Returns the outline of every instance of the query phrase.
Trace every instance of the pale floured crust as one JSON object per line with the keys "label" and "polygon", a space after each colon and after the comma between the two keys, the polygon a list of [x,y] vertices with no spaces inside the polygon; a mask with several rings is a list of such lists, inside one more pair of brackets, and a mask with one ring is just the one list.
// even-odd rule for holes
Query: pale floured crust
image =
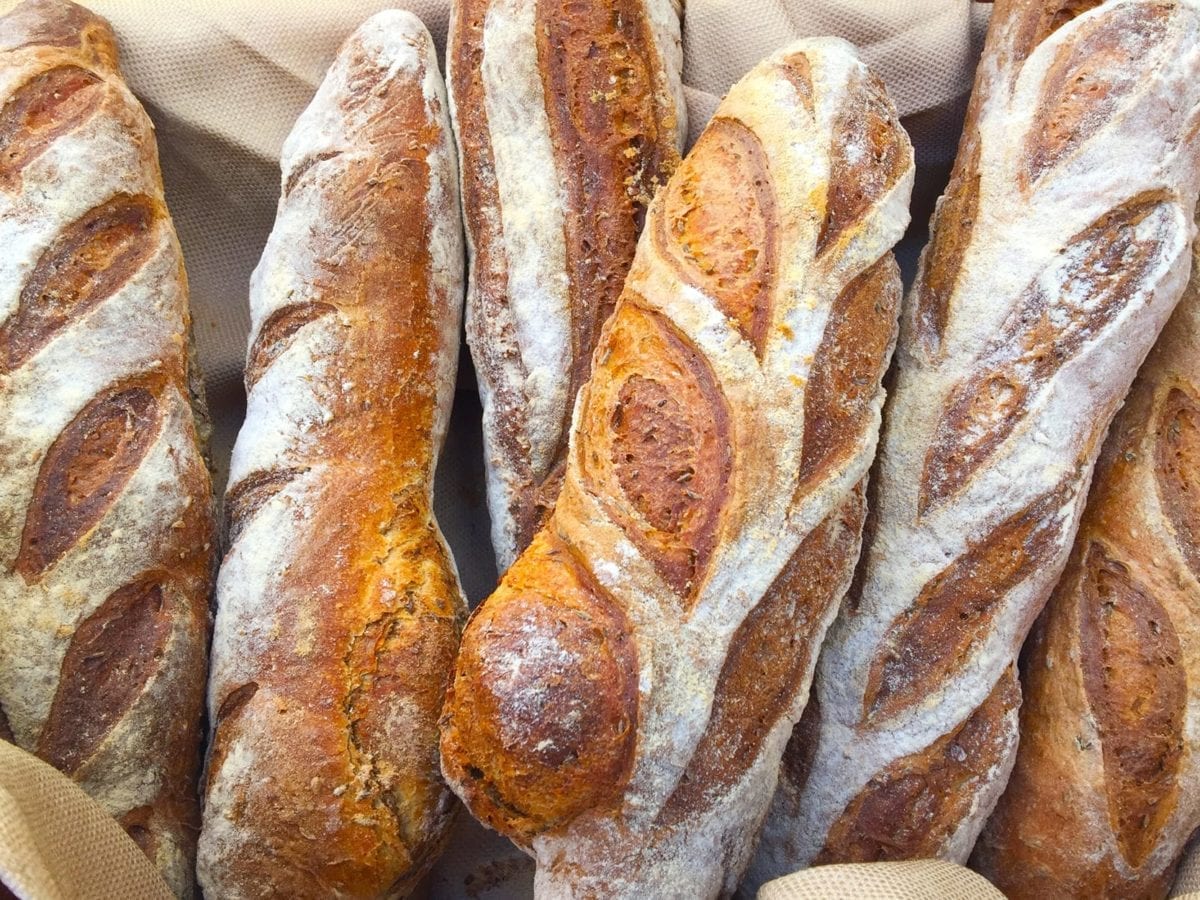
{"label": "pale floured crust", "polygon": [[1200,270],[1194,261],[1192,283],[1143,368],[1106,441],[1068,568],[1032,635],[1022,671],[1021,741],[1012,777],[974,852],[972,863],[1012,897],[1166,897],[1185,846],[1200,823],[1200,630],[1196,629],[1200,599],[1200,521],[1195,496],[1200,463]]}
{"label": "pale floured crust", "polygon": [[442,726],[442,771],[476,816],[526,847],[538,859],[537,893],[546,897],[710,897],[733,891],[773,792],[780,755],[806,699],[816,648],[854,569],[864,510],[864,482],[874,450],[883,394],[879,384],[895,339],[900,286],[891,248],[907,226],[913,152],[881,85],[841,40],[801,41],[764,62],[733,89],[697,146],[654,200],[624,292],[596,347],[595,370],[576,401],[564,486],[552,517],[474,616],[466,632]]}
{"label": "pale floured crust", "polygon": [[189,390],[187,285],[180,250],[164,200],[152,125],[118,73],[114,36],[106,22],[70,2],[27,2],[0,21],[0,230],[6,248],[0,259],[0,735],[39,755],[71,776],[122,823],[181,897],[191,896],[208,609],[215,543],[209,475],[202,460]]}
{"label": "pale floured crust", "polygon": [[251,284],[252,331],[247,365],[248,409],[233,455],[228,493],[229,548],[219,576],[209,709],[214,724],[199,861],[200,882],[211,897],[374,897],[406,895],[441,850],[453,801],[438,775],[436,721],[466,611],[453,562],[433,516],[430,491],[452,401],[462,303],[464,264],[455,161],[444,92],[431,39],[416,16],[396,11],[377,14],[349,38],[282,150],[283,193],[274,228]]}
{"label": "pale floured crust", "polygon": [[809,863],[935,856],[964,862],[1009,776],[1017,744],[1016,658],[1023,639],[1064,568],[1105,428],[1183,290],[1189,268],[1200,149],[1200,13],[1191,0],[1119,0],[1103,2],[998,2],[957,167],[903,320],[895,391],[890,400],[874,481],[872,519],[860,573],[824,646],[816,680],[819,714],[808,723],[809,741],[790,800],[782,795],[755,871],[759,880]]}
{"label": "pale floured crust", "polygon": [[674,0],[565,3],[560,0],[467,0],[453,6],[448,54],[450,91],[461,162],[471,272],[467,310],[467,331],[484,407],[485,458],[493,540],[501,570],[507,568],[551,510],[561,480],[571,405],[589,370],[594,342],[619,293],[650,198],[675,168],[686,131],[679,12]]}

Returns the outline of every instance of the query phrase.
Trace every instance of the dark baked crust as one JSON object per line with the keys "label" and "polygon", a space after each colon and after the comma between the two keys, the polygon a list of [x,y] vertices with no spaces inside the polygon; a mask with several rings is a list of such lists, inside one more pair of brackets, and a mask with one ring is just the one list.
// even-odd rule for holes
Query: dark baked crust
{"label": "dark baked crust", "polygon": [[[588,377],[597,338],[621,291],[651,199],[679,162],[676,112],[663,102],[662,63],[643,0],[533,1],[539,69],[551,141],[567,203],[563,217],[569,304],[570,367],[560,375],[567,383],[567,402],[559,422],[548,423],[558,435],[556,446],[546,448],[552,461],[541,468],[535,464],[525,366],[520,355],[508,279],[504,236],[499,230],[500,197],[481,72],[484,50],[483,28],[493,0],[465,0],[455,6],[448,57],[462,172],[464,214],[473,249],[471,306],[468,316],[468,338],[476,370],[492,400],[484,425],[494,456],[487,461],[514,485],[504,508],[493,506],[492,513],[519,553],[550,514],[562,479],[573,398]],[[525,202],[538,205],[547,199],[530,195]],[[504,558],[509,549],[496,547]]]}

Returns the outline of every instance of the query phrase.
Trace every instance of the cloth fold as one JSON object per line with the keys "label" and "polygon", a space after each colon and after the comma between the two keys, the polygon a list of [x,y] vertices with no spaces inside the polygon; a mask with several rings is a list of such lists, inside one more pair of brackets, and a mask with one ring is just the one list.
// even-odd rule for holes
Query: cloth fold
{"label": "cloth fold", "polygon": [[957,900],[1004,900],[1004,895],[981,876],[959,865],[934,859],[903,862],[833,865],[817,867],[767,883],[759,891],[758,900],[909,900],[943,900],[948,897]]}
{"label": "cloth fold", "polygon": [[32,755],[0,739],[0,880],[21,900],[111,900],[122,897],[143,900],[170,900],[172,893],[147,858],[111,816],[71,780]]}

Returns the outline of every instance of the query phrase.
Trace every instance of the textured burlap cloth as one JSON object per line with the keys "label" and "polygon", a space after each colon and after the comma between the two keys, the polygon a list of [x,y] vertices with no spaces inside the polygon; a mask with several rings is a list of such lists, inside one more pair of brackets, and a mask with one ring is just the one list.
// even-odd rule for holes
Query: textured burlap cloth
{"label": "textured burlap cloth", "polygon": [[[83,0],[112,21],[119,36],[125,73],[156,124],[168,196],[188,263],[196,335],[217,430],[214,450],[220,483],[242,412],[241,374],[248,328],[247,283],[272,224],[279,187],[277,160],[281,142],[308,101],[343,38],[367,16],[385,7],[403,7],[420,14],[443,50],[450,0]],[[726,90],[761,57],[797,36],[835,34],[852,41],[887,83],[917,147],[919,174],[913,209],[914,227],[899,254],[910,275],[930,211],[953,159],[988,7],[963,0],[689,0],[685,20],[686,83],[692,138],[698,134]],[[22,898],[153,898],[167,896],[166,888],[123,832],[72,783],[25,753],[0,742],[0,879]],[[463,364],[454,419],[439,473],[438,511],[473,603],[490,591],[495,577],[483,507],[477,401],[469,365]],[[818,868],[764,887],[765,900],[984,897],[999,896],[984,880],[960,867],[935,862]],[[501,837],[485,831],[463,815],[447,852],[423,888],[428,897],[503,900],[531,896],[532,864]],[[1180,885],[1200,886],[1200,860],[1185,867]],[[0,0],[0,13],[13,5],[12,0]]]}
{"label": "textured burlap cloth", "polygon": [[169,900],[172,894],[143,853],[108,814],[69,779],[35,757],[0,740],[0,878],[18,897],[40,900],[100,900],[104,898],[140,898]]}

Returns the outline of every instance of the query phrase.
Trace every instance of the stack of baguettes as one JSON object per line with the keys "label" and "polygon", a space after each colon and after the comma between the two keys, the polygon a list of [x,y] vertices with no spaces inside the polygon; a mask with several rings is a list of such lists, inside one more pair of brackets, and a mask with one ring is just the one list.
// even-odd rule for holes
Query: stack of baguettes
{"label": "stack of baguettes", "polygon": [[[815,862],[940,856],[965,862],[998,799],[973,863],[1014,896],[1162,896],[1200,815],[1196,746],[1199,610],[1200,275],[1145,368],[1107,442],[1084,513],[1093,466],[1110,419],[1186,286],[1200,177],[1200,0],[1012,0],[997,3],[958,161],[905,312],[892,247],[907,227],[914,154],[882,85],[841,40],[807,40],[779,51],[738,82],[685,160],[678,5],[674,0],[460,0],[452,15],[446,93],[428,32],[407,12],[376,15],[350,36],[284,147],[278,219],[252,282],[247,413],[232,462],[208,697],[211,728],[197,871],[208,897],[391,897],[411,893],[444,844],[456,792],[472,812],[537,858],[536,892],[544,897],[715,897],[764,879]],[[0,25],[0,301],[0,734],[54,762],[107,805],[183,896],[193,891],[201,712],[215,531],[202,448],[208,424],[189,346],[185,274],[162,195],[150,123],[121,81],[107,23],[65,0],[27,0]],[[452,400],[463,292],[469,344],[480,376],[494,542],[506,575],[468,624],[454,564],[432,513],[432,479]],[[1058,582],[1023,663],[1026,703],[1019,716],[1016,652]],[[883,381],[899,332],[894,388],[883,416]]]}
{"label": "stack of baguettes", "polygon": [[[964,863],[1007,783],[1019,746],[1017,652],[1067,562],[1106,427],[1187,283],[1200,165],[1200,5],[1188,0],[1009,0],[996,4],[955,169],[904,316],[895,380],[871,487],[869,532],[855,583],[822,650],[813,701],[792,742],[750,882],[814,863],[937,856]],[[1157,454],[1164,476],[1147,475],[1118,502],[1122,519],[1107,518],[1115,533],[1096,538],[1091,524],[1044,632],[1027,659],[1023,750],[1014,787],[978,858],[1005,887],[1037,897],[1162,895],[1185,839],[1200,819],[1185,763],[1196,740],[1185,728],[1188,671],[1196,671],[1161,608],[1196,605],[1200,591],[1178,555],[1191,553],[1190,501],[1184,433],[1130,452]],[[1073,645],[1064,616],[1076,623],[1073,596],[1093,608]],[[1122,472],[1110,466],[1101,475],[1102,498]],[[1142,569],[1121,553],[1119,541],[1133,541]],[[1129,502],[1138,491],[1157,491],[1140,509]],[[1126,423],[1149,414],[1131,408]]]}

